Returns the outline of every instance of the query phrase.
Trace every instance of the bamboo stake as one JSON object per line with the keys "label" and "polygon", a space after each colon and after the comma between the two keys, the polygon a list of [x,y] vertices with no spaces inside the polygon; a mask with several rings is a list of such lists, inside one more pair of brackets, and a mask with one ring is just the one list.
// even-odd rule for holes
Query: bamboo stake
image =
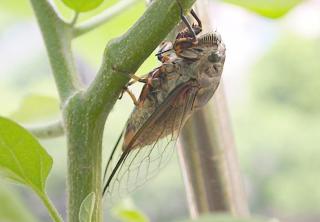
{"label": "bamboo stake", "polygon": [[[201,214],[211,212],[228,212],[238,216],[244,217],[249,215],[248,208],[236,153],[234,140],[225,99],[222,81],[220,86],[216,92],[214,97],[208,105],[203,109],[194,114],[186,124],[182,131],[178,147],[179,157],[181,164],[182,172],[185,184],[190,213],[192,218],[196,218]],[[207,1],[203,0],[196,3],[196,8],[201,19],[204,25],[204,33],[209,30],[211,26],[207,11]]]}

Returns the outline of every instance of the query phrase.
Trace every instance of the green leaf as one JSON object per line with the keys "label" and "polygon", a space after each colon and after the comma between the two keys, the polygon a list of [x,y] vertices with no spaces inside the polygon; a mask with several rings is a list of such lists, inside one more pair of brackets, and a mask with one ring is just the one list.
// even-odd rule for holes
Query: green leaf
{"label": "green leaf", "polygon": [[209,214],[200,217],[196,219],[191,219],[180,221],[178,222],[272,222],[270,221],[274,222],[277,220],[264,220],[253,218],[236,218],[230,215],[224,214]]}
{"label": "green leaf", "polygon": [[245,8],[256,13],[269,18],[273,18],[273,19],[281,17],[288,13],[290,10],[303,1],[304,0],[222,0],[225,2],[234,4]]}
{"label": "green leaf", "polygon": [[52,166],[52,159],[45,150],[33,136],[27,131],[14,122],[8,119],[0,117],[0,172],[6,176],[18,182],[26,185],[32,188],[37,192],[44,193],[46,180]]}
{"label": "green leaf", "polygon": [[59,102],[56,98],[48,96],[39,95],[33,94],[26,96],[22,101],[18,109],[13,113],[12,113],[10,117],[17,121],[25,122],[29,122],[40,121],[51,119],[57,119],[59,112]]}
{"label": "green leaf", "polygon": [[66,5],[77,12],[86,12],[94,9],[98,7],[104,0],[62,0]]}
{"label": "green leaf", "polygon": [[112,216],[117,219],[123,222],[147,222],[149,221],[147,217],[140,211],[135,207],[133,202],[132,201],[132,200],[127,198],[123,200],[113,208],[112,209]]}
{"label": "green leaf", "polygon": [[95,193],[93,192],[89,194],[88,195],[83,201],[81,204],[79,214],[79,221],[82,222],[91,222],[92,214],[94,209],[95,203]]}

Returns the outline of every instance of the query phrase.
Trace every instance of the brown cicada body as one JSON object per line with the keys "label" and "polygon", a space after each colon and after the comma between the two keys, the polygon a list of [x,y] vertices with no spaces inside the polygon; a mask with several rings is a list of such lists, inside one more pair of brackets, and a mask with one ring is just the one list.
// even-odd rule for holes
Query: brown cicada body
{"label": "brown cicada body", "polygon": [[[108,170],[105,174],[106,179],[103,192],[110,194],[114,192],[120,193],[129,192],[141,185],[148,179],[154,175],[168,160],[169,154],[173,152],[173,147],[184,124],[194,111],[203,107],[213,95],[219,84],[225,59],[225,47],[220,36],[217,32],[205,34],[194,39],[195,32],[189,24],[189,29],[181,31],[177,36],[171,51],[164,47],[161,50],[157,55],[163,55],[167,57],[160,67],[156,68],[143,79],[144,85],[139,98],[136,102],[136,106],[128,120],[125,128],[123,132],[123,142],[121,147],[117,147],[113,151],[107,165]],[[115,158],[115,151],[121,152],[118,160],[116,159],[115,165],[111,166]],[[198,27],[202,26],[198,21]],[[168,53],[164,55],[166,49]]]}

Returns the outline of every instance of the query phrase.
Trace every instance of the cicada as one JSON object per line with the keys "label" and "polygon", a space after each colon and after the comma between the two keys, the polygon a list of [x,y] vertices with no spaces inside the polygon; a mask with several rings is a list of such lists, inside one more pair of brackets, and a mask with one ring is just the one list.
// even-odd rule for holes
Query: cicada
{"label": "cicada", "polygon": [[[208,33],[200,36],[196,36],[201,32],[201,22],[192,10],[191,13],[197,21],[197,24],[191,26],[181,12],[182,19],[186,24],[186,28],[178,33],[174,42],[165,42],[157,55],[162,64],[142,78],[134,80],[145,83],[138,99],[135,99],[132,93],[125,88],[134,100],[136,105],[127,122],[122,134],[122,145],[119,146],[119,140],[110,157],[107,164],[105,175],[103,194],[124,193],[130,192],[140,186],[162,168],[169,159],[170,155],[174,150],[174,145],[182,128],[189,117],[197,110],[202,108],[209,100],[213,95],[219,84],[225,59],[225,46],[218,32]],[[119,157],[115,157],[116,151],[120,152]],[[115,166],[111,165],[115,160]]]}

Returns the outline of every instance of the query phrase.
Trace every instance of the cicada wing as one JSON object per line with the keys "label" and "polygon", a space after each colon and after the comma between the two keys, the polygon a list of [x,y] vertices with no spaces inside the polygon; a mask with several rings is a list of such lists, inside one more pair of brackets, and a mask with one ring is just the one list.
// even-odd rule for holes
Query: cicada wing
{"label": "cicada wing", "polygon": [[[108,165],[105,183],[104,192],[108,198],[121,197],[128,193],[132,192],[158,173],[168,162],[174,151],[174,146],[180,131],[187,118],[192,112],[193,105],[198,89],[188,82],[187,82],[174,89],[154,113],[152,113],[135,135],[130,143],[133,149],[128,149],[122,152],[121,146],[118,146],[117,151],[120,155],[114,154],[112,159]],[[146,145],[140,142],[142,138],[149,136],[157,135],[153,143]],[[115,162],[114,166],[111,162]]]}

